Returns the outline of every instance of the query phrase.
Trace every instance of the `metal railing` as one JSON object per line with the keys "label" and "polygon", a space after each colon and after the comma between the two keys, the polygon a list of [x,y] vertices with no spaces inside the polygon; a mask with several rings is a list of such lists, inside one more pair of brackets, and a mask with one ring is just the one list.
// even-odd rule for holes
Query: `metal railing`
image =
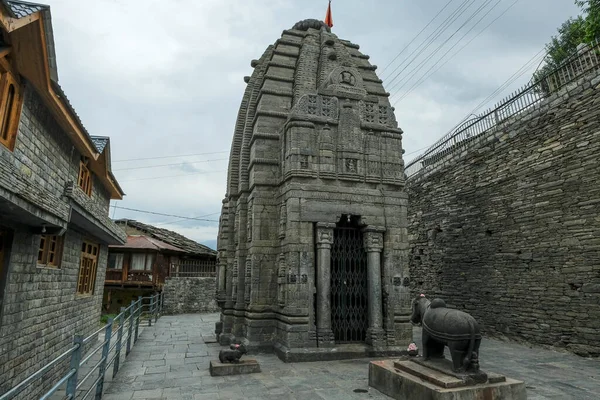
{"label": "metal railing", "polygon": [[215,277],[217,273],[216,264],[216,260],[182,260],[182,262],[178,264],[171,264],[170,273],[170,277]]}
{"label": "metal railing", "polygon": [[508,119],[517,115],[532,111],[538,108],[541,102],[560,89],[570,83],[593,71],[600,71],[600,42],[595,42],[594,44],[582,46],[558,67],[545,75],[537,77],[526,85],[500,102],[494,107],[471,119],[464,122],[437,141],[418,157],[407,164],[405,168],[405,173],[408,179],[425,173],[428,169],[446,156],[464,147],[476,137],[503,123]]}
{"label": "metal railing", "polygon": [[[93,398],[97,400],[101,399],[104,386],[106,373],[112,365],[112,378],[116,375],[121,364],[121,352],[125,345],[125,358],[130,352],[133,344],[137,343],[140,322],[143,313],[147,320],[148,326],[152,326],[152,320],[157,321],[162,312],[163,302],[163,293],[148,297],[140,297],[127,308],[122,307],[120,312],[114,319],[110,318],[107,324],[88,336],[75,335],[72,347],[44,366],[4,394],[0,396],[0,400],[10,400],[14,398],[40,379],[53,368],[58,367],[70,357],[68,370],[48,391],[40,395],[40,400],[46,400],[64,391],[63,399],[82,399]],[[83,377],[78,376],[85,365],[101,350],[101,357]],[[84,357],[83,352],[85,346],[98,339],[98,335],[104,331],[104,339],[99,346],[93,347]],[[95,376],[95,380],[89,384],[89,379]],[[85,392],[84,383],[89,386]],[[149,300],[148,304],[144,304],[144,300]],[[114,336],[116,327],[116,341]]]}

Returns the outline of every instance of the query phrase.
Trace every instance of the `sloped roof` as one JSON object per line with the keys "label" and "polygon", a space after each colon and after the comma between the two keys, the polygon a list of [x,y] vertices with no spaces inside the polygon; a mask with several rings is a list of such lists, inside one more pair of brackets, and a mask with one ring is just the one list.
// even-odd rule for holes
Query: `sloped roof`
{"label": "sloped roof", "polygon": [[190,254],[217,255],[216,251],[204,245],[200,244],[177,233],[163,228],[160,228],[133,220],[123,219],[115,220],[116,224],[122,227],[126,226],[130,226],[146,234],[159,240],[181,249]]}
{"label": "sloped roof", "polygon": [[109,137],[99,136],[91,136],[91,139],[96,148],[100,154],[104,151],[104,149],[109,141]]}
{"label": "sloped roof", "polygon": [[12,13],[15,18],[20,18],[25,17],[38,11],[49,9],[48,5],[33,3],[21,1],[7,0],[3,0],[3,2],[10,13]]}
{"label": "sloped roof", "polygon": [[171,245],[160,240],[147,236],[132,235],[127,237],[127,242],[123,245],[114,245],[108,246],[112,249],[138,249],[161,250],[167,250],[179,252],[185,252],[185,251],[177,247]]}

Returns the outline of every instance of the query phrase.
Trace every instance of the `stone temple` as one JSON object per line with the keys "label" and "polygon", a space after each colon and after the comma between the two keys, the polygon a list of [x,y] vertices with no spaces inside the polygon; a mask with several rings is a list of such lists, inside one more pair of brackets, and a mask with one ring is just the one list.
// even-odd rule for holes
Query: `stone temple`
{"label": "stone temple", "polygon": [[219,260],[218,297],[222,312],[217,328],[220,343],[243,342],[249,349],[274,350],[284,361],[296,361],[394,354],[407,347],[411,340],[407,226],[407,200],[401,140],[403,131],[398,126],[389,99],[367,55],[363,55],[356,44],[340,39],[321,21],[307,20],[298,23],[266,50],[260,59],[252,61],[253,74],[245,79],[247,84],[235,127],[229,163],[227,193],[223,202],[218,241]]}

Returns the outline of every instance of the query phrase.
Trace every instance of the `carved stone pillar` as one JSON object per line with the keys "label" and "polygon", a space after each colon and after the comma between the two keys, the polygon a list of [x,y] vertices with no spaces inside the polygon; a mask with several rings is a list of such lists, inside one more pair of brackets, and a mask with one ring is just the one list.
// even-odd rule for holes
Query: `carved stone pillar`
{"label": "carved stone pillar", "polygon": [[364,235],[364,243],[367,254],[367,263],[369,318],[369,327],[367,330],[367,336],[366,340],[367,344],[374,346],[385,345],[385,333],[383,327],[382,302],[381,262],[381,253],[383,249],[383,233],[386,228],[369,226],[363,229]]}
{"label": "carved stone pillar", "polygon": [[336,225],[332,223],[317,223],[317,280],[316,284],[317,290],[317,313],[316,320],[318,345],[323,347],[332,346],[334,343],[333,333],[331,329],[331,306],[330,297],[331,287],[330,269],[331,257],[330,255],[333,242],[333,230]]}
{"label": "carved stone pillar", "polygon": [[217,300],[219,307],[223,308],[226,298],[226,269],[227,261],[224,252],[219,252],[218,263],[218,279],[217,296]]}

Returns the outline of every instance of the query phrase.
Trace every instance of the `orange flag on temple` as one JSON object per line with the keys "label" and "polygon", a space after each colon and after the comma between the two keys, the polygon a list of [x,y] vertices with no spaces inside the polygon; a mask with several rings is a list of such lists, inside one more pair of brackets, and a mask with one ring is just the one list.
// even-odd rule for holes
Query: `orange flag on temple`
{"label": "orange flag on temple", "polygon": [[329,3],[324,23],[331,28],[332,26],[333,28],[333,22],[331,10],[331,0],[329,2]]}

